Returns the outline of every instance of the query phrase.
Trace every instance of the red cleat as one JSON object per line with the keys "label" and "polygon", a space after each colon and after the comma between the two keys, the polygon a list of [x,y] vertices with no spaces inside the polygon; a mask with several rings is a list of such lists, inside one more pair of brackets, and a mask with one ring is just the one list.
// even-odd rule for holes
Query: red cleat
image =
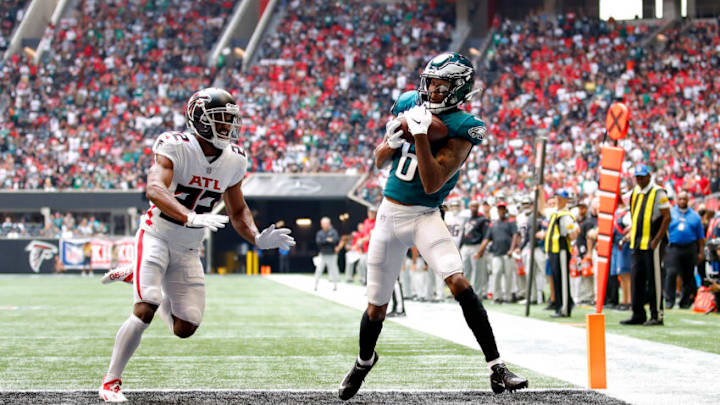
{"label": "red cleat", "polygon": [[126,402],[127,400],[122,392],[120,387],[122,383],[120,379],[113,379],[108,381],[103,380],[103,382],[98,392],[99,394],[99,398],[106,402]]}
{"label": "red cleat", "polygon": [[106,284],[117,281],[121,281],[132,284],[133,282],[133,271],[131,265],[126,265],[109,270],[102,278],[101,283]]}

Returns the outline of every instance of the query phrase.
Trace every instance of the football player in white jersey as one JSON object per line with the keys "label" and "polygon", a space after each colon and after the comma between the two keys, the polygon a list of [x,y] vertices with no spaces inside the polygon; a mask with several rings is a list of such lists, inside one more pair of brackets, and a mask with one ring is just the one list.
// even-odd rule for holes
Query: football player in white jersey
{"label": "football player in white jersey", "polygon": [[453,241],[456,247],[460,247],[465,227],[469,219],[469,217],[463,213],[463,201],[458,197],[450,198],[447,204],[447,209],[444,215],[444,220],[450,232]]}
{"label": "football player in white jersey", "polygon": [[[199,257],[199,250],[206,228],[214,232],[230,221],[237,233],[260,249],[289,248],[295,244],[288,228],[276,229],[273,225],[259,232],[244,198],[241,187],[247,168],[247,158],[242,149],[235,144],[241,123],[240,111],[233,98],[227,91],[217,88],[206,88],[195,93],[188,102],[185,110],[188,132],[166,132],[158,137],[153,147],[155,162],[149,170],[146,194],[152,205],[143,217],[136,238],[136,258],[133,270],[134,311],[118,331],[108,371],[99,390],[99,397],[107,402],[123,402],[127,400],[120,390],[122,372],[140,342],[142,334],[149,325],[156,311],[178,337],[187,338],[193,335],[202,320],[205,303],[205,286],[203,269]],[[214,215],[210,213],[221,197],[224,201],[228,215]]]}
{"label": "football player in white jersey", "polygon": [[[463,201],[458,197],[453,197],[448,199],[443,217],[443,219],[449,231],[453,242],[459,250],[464,232],[465,225],[469,218],[462,213],[463,207]],[[439,300],[444,300],[444,292],[445,284],[441,276],[434,272],[430,272],[435,279],[434,281],[436,287],[435,298]]]}

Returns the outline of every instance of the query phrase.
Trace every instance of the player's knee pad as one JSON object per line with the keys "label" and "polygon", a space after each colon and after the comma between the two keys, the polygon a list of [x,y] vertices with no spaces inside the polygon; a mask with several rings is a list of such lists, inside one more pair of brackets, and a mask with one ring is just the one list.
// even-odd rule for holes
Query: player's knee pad
{"label": "player's knee pad", "polygon": [[158,305],[162,302],[163,298],[163,294],[161,288],[153,286],[149,286],[142,289],[143,291],[142,295],[141,302],[150,303],[148,304]]}
{"label": "player's knee pad", "polygon": [[196,327],[201,323],[203,315],[203,311],[199,308],[194,306],[184,306],[176,310],[173,306],[173,316],[178,319],[185,322],[193,325]]}
{"label": "player's knee pad", "polygon": [[453,275],[459,273],[464,273],[464,267],[463,263],[461,259],[458,255],[454,254],[443,254],[439,259],[439,263],[442,263],[444,268],[438,269],[437,273],[441,276],[443,280],[444,280]]}
{"label": "player's knee pad", "polygon": [[143,255],[148,257],[144,257],[142,265],[138,273],[137,271],[134,278],[134,294],[135,302],[144,302],[159,306],[163,299],[162,284],[163,270],[166,264],[161,262],[161,258],[156,258],[151,255],[153,253],[161,254],[153,251]]}

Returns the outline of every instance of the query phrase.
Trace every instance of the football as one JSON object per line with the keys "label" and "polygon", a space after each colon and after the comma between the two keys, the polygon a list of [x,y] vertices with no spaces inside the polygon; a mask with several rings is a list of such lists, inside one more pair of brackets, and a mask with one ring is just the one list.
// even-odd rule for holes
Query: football
{"label": "football", "polygon": [[[430,126],[428,129],[428,137],[430,142],[435,142],[444,139],[448,134],[448,128],[439,117],[433,114],[432,117],[432,121]],[[409,132],[407,122],[405,117],[401,117],[401,128],[403,132],[402,138],[410,143],[414,143],[414,136]]]}

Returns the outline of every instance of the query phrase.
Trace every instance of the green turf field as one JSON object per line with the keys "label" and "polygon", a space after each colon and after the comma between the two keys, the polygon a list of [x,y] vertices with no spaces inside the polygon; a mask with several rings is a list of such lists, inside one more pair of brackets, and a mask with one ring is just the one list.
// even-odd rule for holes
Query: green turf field
{"label": "green turf field", "polygon": [[[679,309],[665,310],[664,315],[664,326],[659,327],[631,326],[620,325],[619,321],[630,318],[632,312],[605,309],[606,323],[606,332],[614,333],[652,341],[676,345],[681,347],[720,354],[720,340],[711,338],[716,335],[720,327],[720,316],[713,314],[704,315],[687,310]],[[529,316],[541,320],[569,324],[574,324],[583,328],[586,314],[595,312],[594,307],[584,306],[577,307],[573,309],[571,318],[551,318],[552,311],[543,311],[544,305],[532,305]],[[525,304],[495,304],[488,299],[484,303],[488,310],[499,311],[515,315],[525,316]]]}
{"label": "green turf field", "polygon": [[[153,388],[176,389],[205,388],[241,389],[335,389],[356,356],[360,312],[258,277],[228,276],[209,276],[207,282],[207,305],[203,323],[195,335],[186,341],[173,336],[159,317],[145,333],[140,347],[128,365],[123,377],[123,387],[130,389]],[[96,389],[107,368],[116,331],[131,312],[131,286],[121,283],[101,285],[98,277],[46,276],[0,276],[0,389]],[[468,389],[489,389],[488,372],[481,352],[403,327],[386,321],[378,346],[382,358],[366,381],[365,388]],[[515,367],[515,371],[529,378],[533,388],[550,387],[555,388],[570,387],[567,383]]]}

